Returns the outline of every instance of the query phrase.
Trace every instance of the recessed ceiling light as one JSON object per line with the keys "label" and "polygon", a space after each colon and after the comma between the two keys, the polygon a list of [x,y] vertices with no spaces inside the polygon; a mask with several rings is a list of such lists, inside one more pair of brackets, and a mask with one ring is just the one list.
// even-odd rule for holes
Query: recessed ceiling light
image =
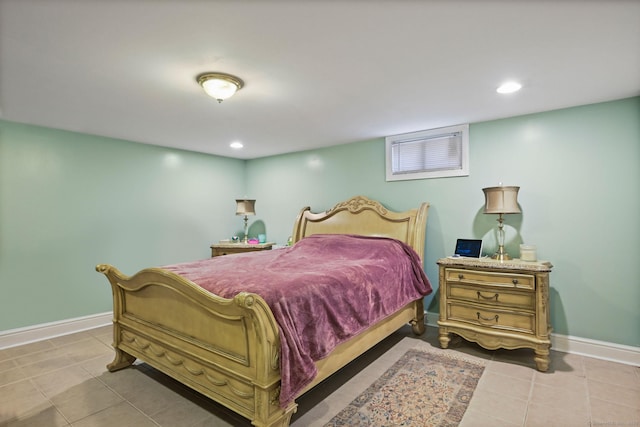
{"label": "recessed ceiling light", "polygon": [[243,148],[243,144],[241,142],[235,141],[230,144],[230,147],[234,149],[239,149]]}
{"label": "recessed ceiling light", "polygon": [[522,88],[521,84],[514,81],[508,81],[510,82],[506,82],[499,87],[497,88],[497,92],[503,94],[507,94],[511,93],[516,92]]}

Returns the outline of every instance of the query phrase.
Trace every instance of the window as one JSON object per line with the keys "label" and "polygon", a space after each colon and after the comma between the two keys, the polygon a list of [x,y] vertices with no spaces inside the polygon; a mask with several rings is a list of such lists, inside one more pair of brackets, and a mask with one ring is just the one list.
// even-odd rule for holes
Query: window
{"label": "window", "polygon": [[469,176],[468,147],[468,124],[415,132],[392,136],[386,138],[386,181],[421,179],[460,176]]}

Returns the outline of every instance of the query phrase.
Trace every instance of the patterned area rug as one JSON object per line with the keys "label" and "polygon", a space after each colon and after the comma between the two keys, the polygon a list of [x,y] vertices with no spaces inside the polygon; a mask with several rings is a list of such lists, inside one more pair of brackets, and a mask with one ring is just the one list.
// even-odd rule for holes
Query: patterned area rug
{"label": "patterned area rug", "polygon": [[329,422],[324,427],[335,426],[398,426],[441,427],[458,426],[463,416],[484,369],[483,365],[452,355],[415,349],[410,349],[397,362]]}

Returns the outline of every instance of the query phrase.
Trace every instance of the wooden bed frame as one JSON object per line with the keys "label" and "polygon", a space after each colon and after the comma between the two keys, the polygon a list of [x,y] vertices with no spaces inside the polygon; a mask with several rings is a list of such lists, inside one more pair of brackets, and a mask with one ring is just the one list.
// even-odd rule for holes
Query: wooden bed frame
{"label": "wooden bed frame", "polygon": [[[101,264],[95,268],[109,279],[113,295],[113,343],[115,358],[107,367],[110,372],[130,366],[137,358],[252,421],[254,426],[288,426],[297,406],[295,402],[282,409],[279,404],[280,377],[279,366],[279,330],[271,310],[259,295],[243,292],[232,299],[222,298],[208,292],[186,279],[160,268],[148,268],[128,277],[112,266]],[[311,213],[309,206],[303,208],[296,219],[292,237],[294,242],[313,234],[353,234],[390,237],[407,242],[423,260],[428,203],[423,203],[418,208],[399,213],[389,211],[379,203],[358,195],[322,213]],[[425,331],[423,300],[418,299],[338,347],[326,358],[317,363],[318,375],[302,394],[407,323],[411,323],[414,333],[420,335]]]}

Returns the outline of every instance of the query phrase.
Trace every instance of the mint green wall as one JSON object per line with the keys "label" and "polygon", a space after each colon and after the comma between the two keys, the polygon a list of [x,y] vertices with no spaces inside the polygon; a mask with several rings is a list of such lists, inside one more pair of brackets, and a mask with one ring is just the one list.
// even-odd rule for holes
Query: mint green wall
{"label": "mint green wall", "polygon": [[208,257],[211,243],[242,227],[235,213],[235,198],[244,194],[245,161],[156,147],[129,142],[0,121],[0,331],[109,311],[111,307],[111,294],[107,279],[93,270],[97,263],[112,263],[129,275],[145,267]]}
{"label": "mint green wall", "polygon": [[[637,279],[640,275],[637,244],[640,239],[640,97],[474,124],[470,125],[470,176],[466,177],[394,182],[384,182],[384,138],[327,148],[252,160],[247,163],[247,186],[265,222],[269,239],[283,243],[291,233],[291,226],[300,207],[307,205],[317,212],[353,195],[360,194],[383,201],[390,208],[401,210],[416,206],[423,200],[431,203],[427,227],[425,269],[437,287],[437,258],[452,254],[456,237],[483,238],[488,252],[495,248],[495,215],[483,215],[483,187],[503,184],[521,186],[519,201],[523,214],[506,216],[507,250],[517,256],[520,242],[538,245],[538,258],[550,260],[555,265],[551,278],[551,314],[554,331],[561,334],[640,347],[640,286]],[[438,312],[437,298],[427,297],[429,312]]]}
{"label": "mint green wall", "polygon": [[[499,183],[521,186],[519,201],[523,214],[506,216],[507,250],[516,255],[520,241],[537,245],[539,257],[553,261],[551,306],[555,333],[640,347],[640,292],[636,242],[640,239],[640,97],[470,125],[471,176],[466,177],[396,182],[384,182],[384,138],[316,150],[245,161],[149,146],[135,143],[0,121],[0,331],[108,311],[111,307],[111,295],[105,279],[93,270],[96,263],[111,263],[130,274],[144,267],[210,256],[208,244],[242,230],[241,220],[233,214],[236,196],[256,197],[257,216],[251,218],[250,232],[264,229],[272,242],[284,243],[292,230],[293,221],[301,206],[310,205],[314,211],[323,210],[357,193],[380,200],[392,209],[405,210],[425,200],[431,203],[427,228],[425,270],[437,288],[436,260],[452,252],[456,237],[482,237],[490,252],[494,246],[495,216],[481,214],[484,200],[481,188]],[[427,297],[428,311],[437,312],[437,297]]]}

